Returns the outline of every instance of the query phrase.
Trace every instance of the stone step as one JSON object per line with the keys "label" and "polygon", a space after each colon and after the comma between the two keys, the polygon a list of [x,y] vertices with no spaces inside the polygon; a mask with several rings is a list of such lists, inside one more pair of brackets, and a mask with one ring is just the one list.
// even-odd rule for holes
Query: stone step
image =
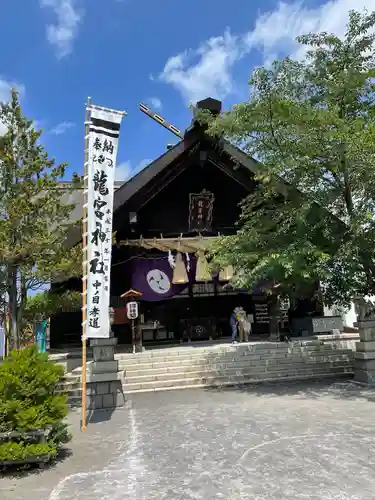
{"label": "stone step", "polygon": [[58,392],[65,392],[70,390],[79,389],[81,386],[81,380],[79,380],[75,382],[70,382],[64,381],[60,384],[58,386]]}
{"label": "stone step", "polygon": [[[228,338],[227,342],[217,343],[219,344],[203,345],[197,343],[193,344],[184,344],[177,346],[173,346],[166,348],[158,348],[146,350],[147,354],[153,355],[164,352],[180,352],[188,350],[213,352],[213,350],[234,349],[251,347],[254,348],[272,348],[276,349],[291,346],[297,347],[316,346],[324,345],[324,343],[318,340],[311,339],[305,341],[297,340],[289,342],[261,341],[250,340],[247,342],[238,342],[233,345]],[[134,355],[130,352],[124,352],[123,355]],[[138,354],[143,354],[139,352]]]}
{"label": "stone step", "polygon": [[252,379],[246,378],[235,382],[228,380],[220,381],[216,380],[211,382],[210,384],[204,383],[196,383],[189,385],[185,383],[182,385],[176,385],[169,387],[153,387],[137,389],[134,388],[130,390],[125,387],[124,394],[126,395],[131,394],[177,390],[188,389],[211,388],[228,386],[229,387],[264,383],[271,382],[310,380],[321,380],[333,378],[333,379],[342,378],[352,378],[353,374],[353,370],[341,373],[336,373],[326,372],[305,375],[303,374],[293,375],[289,374],[285,375],[281,374],[277,377],[261,378],[257,379],[253,378]]}
{"label": "stone step", "polygon": [[74,408],[81,407],[82,401],[81,392],[78,393],[80,394],[76,396],[70,395],[68,392],[68,403],[69,407]]}
{"label": "stone step", "polygon": [[[69,372],[71,373],[66,373],[63,377],[64,380],[72,380],[79,379],[80,375],[80,373],[74,372]],[[82,372],[82,367],[78,367],[80,368],[80,372]]]}
{"label": "stone step", "polygon": [[[353,373],[353,368],[350,366],[343,366],[339,367],[316,367],[313,369],[296,369],[294,366],[286,370],[274,370],[250,373],[236,373],[235,369],[231,374],[195,373],[188,376],[181,376],[177,373],[168,380],[154,380],[150,381],[138,379],[136,382],[124,382],[124,393],[131,394],[131,393],[178,389],[200,387],[211,387],[227,385],[239,385],[280,380],[292,380],[309,379],[346,376],[344,377],[350,377]],[[67,391],[70,404],[78,404],[81,400],[81,387]]]}
{"label": "stone step", "polygon": [[61,384],[68,385],[73,385],[81,382],[81,376],[76,376],[76,375],[73,377],[64,377],[61,382]]}
{"label": "stone step", "polygon": [[331,363],[322,363],[314,366],[303,364],[276,365],[264,366],[253,366],[221,368],[222,369],[213,367],[209,369],[203,370],[177,371],[158,374],[127,374],[124,379],[125,388],[130,384],[137,383],[166,381],[175,379],[200,378],[226,377],[230,379],[233,376],[237,376],[250,377],[268,373],[279,373],[299,371],[312,371],[323,370],[327,372],[331,370],[339,370],[348,368],[348,364],[342,363],[333,364]]}
{"label": "stone step", "polygon": [[117,360],[120,367],[128,367],[131,365],[155,365],[158,363],[173,363],[177,364],[185,362],[192,362],[196,361],[201,362],[213,362],[218,360],[222,361],[223,360],[233,361],[248,358],[261,359],[284,358],[288,356],[311,357],[333,355],[341,355],[352,356],[352,350],[334,350],[330,349],[326,350],[302,351],[302,352],[294,350],[280,350],[282,349],[271,352],[265,351],[264,352],[258,351],[257,352],[247,351],[240,352],[236,351],[211,354],[201,355],[188,354],[175,356],[152,357],[154,358],[146,357],[134,359],[130,358],[125,359],[121,358]]}
{"label": "stone step", "polygon": [[219,369],[227,369],[232,367],[241,368],[256,366],[264,366],[275,365],[279,367],[284,364],[303,365],[315,365],[318,363],[347,363],[351,360],[346,356],[337,356],[331,355],[313,359],[310,357],[287,357],[275,359],[270,359],[244,358],[233,361],[221,362],[209,362],[199,361],[180,363],[169,362],[160,363],[136,365],[125,366],[121,366],[121,370],[126,376],[147,375],[156,375],[166,373],[173,373],[177,371],[183,372],[195,371],[198,369],[204,370]]}
{"label": "stone step", "polygon": [[126,358],[149,357],[155,357],[173,355],[183,355],[187,353],[204,354],[213,354],[218,352],[249,351],[269,351],[295,349],[302,350],[307,350],[332,349],[332,344],[310,344],[302,345],[295,343],[252,343],[248,343],[228,344],[203,348],[201,347],[174,348],[149,350],[136,353],[115,353],[116,357]]}
{"label": "stone step", "polygon": [[[335,360],[353,360],[353,352],[350,350],[338,350],[334,351],[330,350],[326,352],[316,352],[307,354],[291,352],[291,353],[279,351],[273,354],[265,353],[262,355],[249,352],[240,355],[235,352],[225,356],[205,357],[199,357],[187,356],[175,358],[166,358],[162,361],[158,358],[153,359],[149,358],[142,359],[138,362],[134,363],[119,359],[118,366],[119,371],[134,371],[155,369],[156,370],[172,370],[179,367],[184,367],[188,368],[194,366],[230,365],[240,363],[255,363],[259,362],[264,363],[274,362],[287,363],[289,359],[293,362],[301,361],[312,363],[326,360],[330,361]],[[74,370],[71,374],[67,374],[65,378],[69,377],[79,379],[82,373],[82,366]]]}
{"label": "stone step", "polygon": [[78,388],[76,389],[67,391],[68,396],[69,400],[69,401],[73,399],[77,399],[81,398],[82,390],[82,388]]}
{"label": "stone step", "polygon": [[120,362],[137,363],[141,363],[146,361],[162,361],[172,359],[196,358],[207,357],[213,358],[225,355],[229,356],[233,354],[242,355],[246,355],[249,353],[263,355],[263,354],[295,352],[295,353],[326,352],[335,352],[336,350],[329,345],[295,346],[288,344],[271,344],[270,346],[259,344],[254,346],[253,344],[238,345],[230,346],[213,349],[203,348],[195,348],[175,350],[172,349],[168,350],[147,351],[142,353],[131,354],[127,353],[115,355],[115,359]]}
{"label": "stone step", "polygon": [[[195,348],[180,348],[162,349],[133,354],[129,353],[116,354],[115,358],[121,365],[138,364],[153,362],[163,362],[175,360],[177,362],[196,359],[211,359],[235,356],[239,357],[251,355],[263,356],[265,355],[282,356],[288,354],[294,353],[298,355],[303,354],[309,355],[313,353],[323,353],[352,352],[349,350],[338,350],[334,349],[329,345],[311,345],[301,346],[297,344],[273,343],[268,344],[242,344],[219,346],[214,346],[203,348],[199,347]],[[83,368],[79,366],[71,370],[71,374],[80,374]],[[91,365],[92,361],[88,361],[88,367]]]}
{"label": "stone step", "polygon": [[[82,366],[79,366],[72,370],[71,375],[80,375],[82,372]],[[94,361],[91,361],[87,363],[87,369],[89,370],[93,362]]]}
{"label": "stone step", "polygon": [[[331,355],[320,359],[291,357],[280,359],[253,360],[243,359],[237,362],[223,363],[199,363],[171,365],[166,363],[167,366],[141,368],[141,365],[124,370],[124,374],[127,380],[143,379],[148,376],[150,379],[169,378],[175,378],[176,373],[188,376],[192,373],[223,373],[223,374],[245,370],[250,373],[258,372],[288,370],[290,369],[317,368],[321,366],[330,367],[351,366],[350,357],[339,355]],[[75,377],[64,381],[61,385],[64,389],[74,389],[80,387],[81,382],[79,377]]]}
{"label": "stone step", "polygon": [[[248,351],[241,354],[236,351],[219,356],[193,356],[165,357],[161,359],[157,357],[153,358],[148,357],[140,358],[134,363],[132,358],[118,361],[118,370],[122,372],[152,370],[157,370],[159,373],[165,371],[171,371],[177,368],[183,368],[188,370],[195,366],[205,366],[209,367],[215,365],[225,366],[237,364],[265,364],[273,362],[282,363],[287,363],[291,362],[296,363],[302,362],[309,363],[315,363],[325,361],[335,361],[340,360],[352,362],[354,353],[350,350],[332,350],[302,353],[278,350],[273,353],[254,354]],[[74,369],[72,373],[66,375],[65,379],[79,380],[82,373],[82,366]],[[88,373],[91,367],[88,366]]]}
{"label": "stone step", "polygon": [[199,359],[188,359],[161,361],[145,363],[130,364],[119,362],[119,370],[127,372],[131,371],[156,370],[172,370],[183,367],[187,369],[192,366],[206,366],[221,365],[252,364],[282,363],[295,362],[301,362],[314,363],[324,361],[331,361],[340,360],[351,361],[353,357],[352,352],[336,354],[335,353],[319,354],[311,356],[291,355],[286,354],[275,356],[267,356],[251,355],[247,356],[209,359],[205,358]]}
{"label": "stone step", "polygon": [[304,369],[280,370],[261,372],[255,372],[246,376],[242,374],[222,375],[217,375],[205,374],[201,376],[177,378],[171,378],[168,380],[156,380],[145,382],[140,381],[129,383],[125,383],[124,390],[126,393],[130,393],[141,390],[150,390],[189,386],[189,387],[198,386],[205,386],[209,387],[213,385],[223,385],[223,383],[235,385],[237,384],[250,383],[253,381],[258,381],[278,380],[281,378],[286,378],[293,377],[297,378],[301,376],[306,378],[316,376],[321,376],[328,373],[332,375],[348,375],[353,373],[352,367],[340,367],[338,368],[322,367],[313,369]]}
{"label": "stone step", "polygon": [[[230,378],[223,376],[176,379],[162,383],[126,384],[124,386],[124,394],[144,393],[149,392],[171,390],[213,387],[232,386],[270,382],[287,380],[291,381],[296,380],[308,380],[343,377],[350,378],[353,376],[353,367],[345,367],[343,368],[318,369],[308,371],[296,370],[288,372],[265,372],[251,377],[239,376]],[[81,406],[81,399],[82,393],[80,389],[68,391],[68,402],[71,407],[77,407]]]}

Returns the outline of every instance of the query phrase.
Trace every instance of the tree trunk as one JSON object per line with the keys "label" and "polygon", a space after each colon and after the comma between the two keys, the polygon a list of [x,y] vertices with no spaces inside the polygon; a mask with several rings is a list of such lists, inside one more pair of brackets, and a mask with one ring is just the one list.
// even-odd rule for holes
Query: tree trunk
{"label": "tree trunk", "polygon": [[17,326],[17,330],[20,343],[20,345],[22,340],[23,329],[22,331],[23,315],[27,298],[27,288],[24,280],[21,275],[20,295],[19,302],[17,309],[16,320]]}
{"label": "tree trunk", "polygon": [[17,278],[18,268],[15,266],[8,266],[8,303],[9,325],[9,346],[10,350],[20,348],[20,339],[17,320],[17,303],[18,305],[17,297],[18,293],[17,286]]}
{"label": "tree trunk", "polygon": [[268,303],[268,307],[270,322],[270,340],[276,341],[280,341],[279,321],[280,311],[280,303],[279,298],[276,294],[272,294],[270,298]]}

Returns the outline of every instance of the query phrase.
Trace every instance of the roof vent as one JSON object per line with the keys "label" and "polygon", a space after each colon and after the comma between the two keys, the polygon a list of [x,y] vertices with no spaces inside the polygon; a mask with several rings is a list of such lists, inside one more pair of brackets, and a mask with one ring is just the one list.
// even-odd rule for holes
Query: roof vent
{"label": "roof vent", "polygon": [[221,113],[222,105],[221,101],[214,99],[209,97],[203,100],[197,102],[193,110],[193,116],[191,124],[185,131],[185,136],[191,132],[198,129],[202,131],[207,127],[199,124],[196,118],[199,110],[206,110],[210,112],[215,116],[219,115]]}
{"label": "roof vent", "polygon": [[222,105],[221,101],[214,99],[209,97],[203,100],[197,102],[195,107],[194,110],[194,116],[196,116],[197,111],[200,110],[205,110],[209,111],[214,115],[219,115],[221,111],[222,107]]}

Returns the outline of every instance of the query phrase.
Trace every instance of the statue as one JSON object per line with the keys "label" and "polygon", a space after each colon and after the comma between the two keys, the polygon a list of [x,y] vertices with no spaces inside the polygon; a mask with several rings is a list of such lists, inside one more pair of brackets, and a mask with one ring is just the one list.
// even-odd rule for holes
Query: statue
{"label": "statue", "polygon": [[365,296],[361,297],[357,297],[353,299],[354,303],[358,321],[365,320],[375,320],[375,296]]}

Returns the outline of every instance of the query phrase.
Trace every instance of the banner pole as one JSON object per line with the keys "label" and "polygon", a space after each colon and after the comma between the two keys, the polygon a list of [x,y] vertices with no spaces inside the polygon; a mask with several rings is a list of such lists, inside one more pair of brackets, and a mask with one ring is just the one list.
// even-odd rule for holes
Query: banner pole
{"label": "banner pole", "polygon": [[87,326],[87,285],[88,265],[87,261],[88,257],[87,252],[87,237],[88,225],[87,220],[88,212],[87,208],[88,198],[88,173],[89,151],[89,127],[91,116],[91,112],[90,108],[91,102],[91,97],[88,97],[86,106],[85,121],[85,139],[84,162],[83,189],[83,209],[82,232],[82,382],[81,421],[81,431],[85,432],[87,428],[86,420],[87,418],[87,389],[87,342],[86,338]]}

